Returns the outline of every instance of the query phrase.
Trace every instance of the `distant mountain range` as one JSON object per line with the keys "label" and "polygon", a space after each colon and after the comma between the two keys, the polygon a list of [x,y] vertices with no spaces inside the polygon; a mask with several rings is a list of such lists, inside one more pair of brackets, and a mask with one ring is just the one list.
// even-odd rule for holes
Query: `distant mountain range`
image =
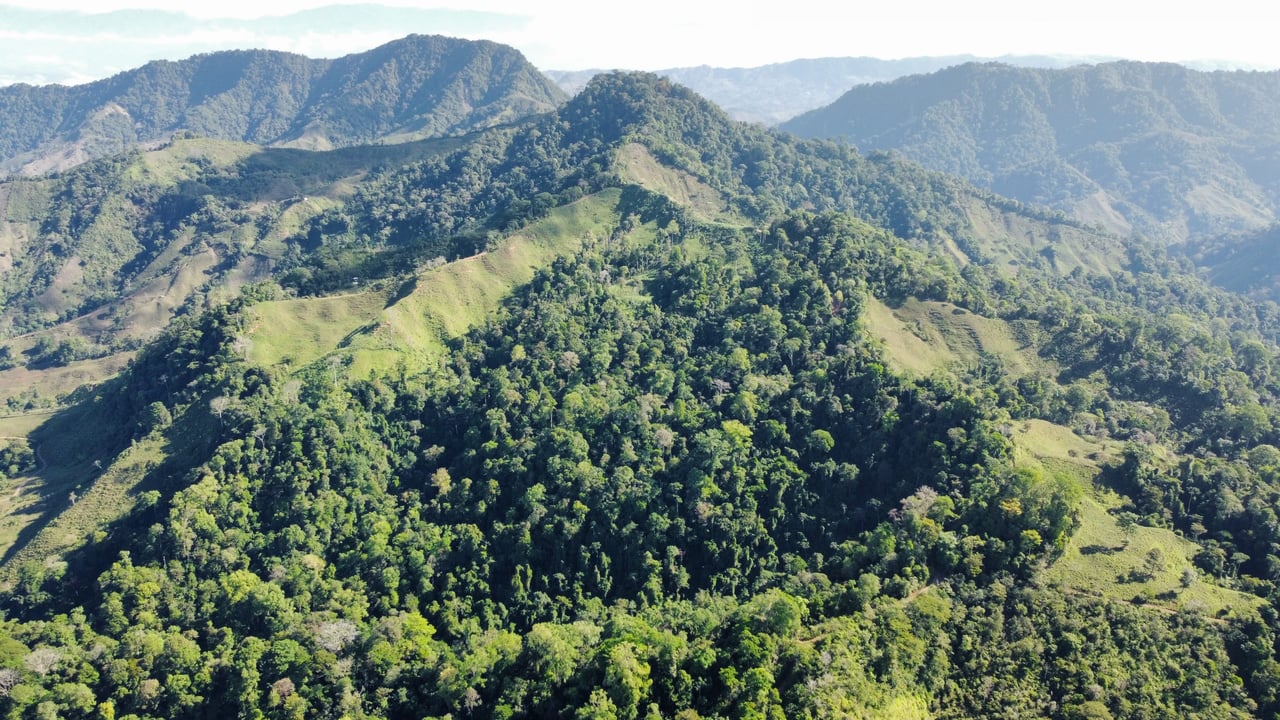
{"label": "distant mountain range", "polygon": [[[853,86],[887,81],[908,75],[932,72],[944,68],[985,59],[970,55],[918,57],[889,60],[869,57],[802,59],[750,68],[731,68],[704,66],[665,69],[655,72],[692,89],[724,108],[734,119],[773,125],[832,102]],[[999,57],[999,61],[1015,66],[1061,68],[1083,63],[1096,63],[1107,59],[1092,57],[1027,55]],[[547,75],[568,92],[576,94],[600,69],[573,71],[547,71]]]}
{"label": "distant mountain range", "polygon": [[894,150],[929,167],[958,175],[1008,197],[1055,208],[1122,234],[1137,232],[1175,243],[1255,230],[1275,221],[1280,202],[1280,72],[1203,72],[1172,64],[1118,62],[1053,70],[975,63],[880,84],[855,87],[831,105],[788,121],[781,128],[806,137],[844,138],[862,150]]}
{"label": "distant mountain range", "polygon": [[[1121,236],[927,168],[894,152],[869,152],[739,121],[688,88],[649,73],[606,73],[567,101],[514,51],[496,46],[417,37],[336,62],[246,51],[149,65],[77,96],[42,87],[0,99],[38,148],[97,136],[103,153],[158,137],[155,146],[0,185],[0,715],[7,717],[240,717],[695,718],[1278,717],[1280,552],[1280,309],[1214,288],[1154,240]],[[1231,157],[1263,191],[1271,116],[1265,88],[1128,63],[1081,71],[1071,93],[1000,82],[948,113],[906,93],[884,108],[954,139],[972,138],[967,170],[1002,157],[1054,160],[1079,145],[1128,174],[1128,186],[1080,162],[1080,185],[1162,188],[1176,202],[1193,202]],[[1247,234],[1223,255],[1245,266],[1277,243]]]}
{"label": "distant mountain range", "polygon": [[216,52],[177,62],[158,61],[101,81],[75,87],[16,85],[0,88],[0,173],[32,174],[70,166],[132,147],[169,139],[176,132],[271,145],[319,149],[458,134],[489,127],[555,108],[566,96],[517,51],[504,45],[432,36],[410,36],[369,51],[331,60],[263,50]]}

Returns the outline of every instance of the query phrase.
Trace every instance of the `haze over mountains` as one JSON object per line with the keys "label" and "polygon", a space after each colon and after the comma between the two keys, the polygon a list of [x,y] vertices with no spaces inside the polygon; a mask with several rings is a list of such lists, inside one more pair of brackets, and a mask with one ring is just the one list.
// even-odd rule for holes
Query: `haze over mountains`
{"label": "haze over mountains", "polygon": [[[724,108],[734,119],[771,125],[780,123],[808,110],[827,105],[853,86],[891,80],[907,75],[926,73],[980,59],[970,55],[959,56],[924,57],[889,60],[865,57],[803,59],[749,68],[727,68],[706,66],[675,68],[653,71],[690,88]],[[1042,67],[1064,67],[1085,62],[1098,62],[1098,58],[1035,56],[1005,56],[998,61],[1017,66]],[[560,71],[549,70],[546,74],[569,93],[577,93],[599,70]]]}
{"label": "haze over mountains", "polygon": [[[1280,717],[1280,306],[1214,288],[1162,239],[1115,232],[888,153],[740,122],[689,88],[652,73],[603,73],[567,99],[508,47],[415,37],[332,63],[258,52],[211,55],[122,74],[121,91],[54,104],[72,140],[118,128],[118,151],[62,171],[0,181],[0,420],[0,714],[14,717],[231,718],[923,719],[1192,717],[1227,720]],[[1094,98],[1074,130],[1127,158],[1148,146],[1108,140],[1104,121],[1142,119],[1156,147],[1209,149],[1118,164],[1133,184],[1158,175],[1174,210],[1199,201],[1177,195],[1182,160],[1224,156],[1269,132],[1191,76],[1142,91],[1085,73],[1073,98]],[[1053,108],[1020,114],[1038,95],[1015,87],[1000,95],[1012,125],[999,131],[996,108],[955,114],[953,133],[1054,149]],[[106,101],[131,110],[119,127],[92,119]],[[46,105],[8,111],[26,127],[41,124]],[[1162,101],[1166,84],[1190,100]]]}
{"label": "haze over mountains", "polygon": [[333,60],[318,60],[272,51],[218,52],[177,62],[161,61],[100,81],[72,87],[16,85],[0,88],[0,171],[32,174],[71,166],[85,160],[168,139],[178,129],[202,136],[280,146],[327,148],[457,134],[505,123],[527,114],[552,110],[565,96],[515,50],[501,45],[431,36],[412,36],[369,51]]}
{"label": "haze over mountains", "polygon": [[[269,49],[328,59],[358,53],[414,33],[456,37],[500,33],[522,26],[528,19],[496,12],[367,4],[330,4],[288,12],[289,6],[273,6],[271,14],[255,17],[234,17],[234,6],[185,7],[180,10],[136,7],[115,10],[112,3],[92,3],[79,12],[62,4],[44,4],[43,8],[0,4],[0,15],[4,16],[5,52],[0,58],[0,84],[77,85],[100,80],[160,59],[176,61],[195,55],[230,50]],[[203,17],[204,13],[233,9],[232,17]]]}
{"label": "haze over mountains", "polygon": [[1195,237],[1254,228],[1273,221],[1280,198],[1280,73],[1200,72],[1175,65],[1120,62],[1053,70],[1012,67],[1000,64],[968,64],[935,73],[853,88],[833,104],[784,123],[781,128],[808,137],[842,137],[864,150],[894,150],[925,165],[961,176],[1009,197],[1058,209],[1124,234],[1136,231],[1176,243]]}

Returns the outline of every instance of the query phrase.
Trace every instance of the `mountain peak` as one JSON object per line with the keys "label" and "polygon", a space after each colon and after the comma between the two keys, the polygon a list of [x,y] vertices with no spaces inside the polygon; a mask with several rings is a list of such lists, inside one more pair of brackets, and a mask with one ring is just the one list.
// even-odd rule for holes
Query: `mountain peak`
{"label": "mountain peak", "polygon": [[864,150],[893,149],[931,168],[951,173],[1024,202],[1047,206],[1123,234],[1136,232],[1173,243],[1230,232],[1254,230],[1275,221],[1280,195],[1276,192],[1274,164],[1259,157],[1247,159],[1240,148],[1275,148],[1280,141],[1280,72],[1202,72],[1171,63],[1119,61],[1057,69],[1033,69],[994,64],[970,64],[871,86],[855,87],[828,107],[807,113],[781,126],[805,137],[843,137]]}
{"label": "mountain peak", "polygon": [[683,124],[711,121],[721,123],[732,122],[726,113],[717,106],[686,87],[654,73],[630,71],[615,71],[595,76],[582,91],[566,104],[561,115],[571,122],[587,124],[594,127],[601,138],[613,141],[644,126],[656,131],[654,125],[674,121]]}
{"label": "mountain peak", "polygon": [[[106,156],[143,144],[166,140],[177,131],[267,145],[322,148],[443,136],[473,131],[553,109],[564,100],[564,94],[513,48],[487,41],[472,41],[435,35],[410,35],[371,50],[335,59],[313,59],[291,53],[263,50],[225,51],[194,56],[180,61],[155,62],[85,86],[0,87],[0,171],[34,172],[67,166],[60,158],[84,159]],[[135,122],[102,126],[100,108],[119,105]]]}

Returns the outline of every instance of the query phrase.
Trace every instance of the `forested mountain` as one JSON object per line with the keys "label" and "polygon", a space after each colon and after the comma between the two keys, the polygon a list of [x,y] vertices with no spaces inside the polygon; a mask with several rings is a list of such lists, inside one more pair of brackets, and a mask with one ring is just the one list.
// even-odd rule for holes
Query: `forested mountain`
{"label": "forested mountain", "polygon": [[[830,144],[802,142],[729,121],[722,111],[683,88],[629,102],[629,90],[612,88],[618,79],[604,76],[560,113],[489,133],[458,148],[458,140],[426,141],[389,147],[353,148],[324,155],[183,138],[159,149],[101,160],[52,177],[13,180],[0,185],[0,231],[7,270],[0,285],[0,323],[17,336],[114,306],[112,323],[94,323],[95,337],[110,335],[109,329],[156,295],[172,295],[176,270],[200,265],[201,272],[262,279],[261,267],[292,268],[294,278],[332,277],[318,268],[358,247],[381,263],[404,252],[414,257],[462,257],[484,248],[486,235],[609,183],[620,167],[634,165],[641,176],[658,159],[704,177],[718,197],[715,209],[763,219],[786,207],[851,211],[906,236],[1003,263],[1045,263],[1050,234],[1055,238],[1052,264],[1064,273],[1079,265],[1105,270],[1122,252],[1116,240],[885,155],[866,158]],[[304,222],[311,244],[301,247],[280,242]],[[652,148],[637,155],[628,137],[649,134]],[[391,166],[357,185],[354,181],[380,166]]]}
{"label": "forested mountain", "polygon": [[324,148],[460,134],[553,109],[565,96],[514,49],[497,44],[431,36],[411,36],[364,53],[326,61],[266,50],[217,52],[177,62],[161,61],[100,81],[74,87],[13,85],[0,88],[0,172],[39,173],[168,139],[177,132],[270,145]]}
{"label": "forested mountain", "polygon": [[842,137],[863,150],[892,149],[927,166],[962,176],[1000,194],[1056,209],[1123,234],[1140,233],[1164,242],[1201,241],[1225,234],[1259,229],[1275,221],[1280,195],[1280,72],[1198,72],[1178,65],[1120,62],[1053,70],[1008,67],[1000,64],[971,64],[885,83],[854,88],[834,103],[787,122],[783,129],[808,137]]}
{"label": "forested mountain", "polygon": [[1257,297],[1275,299],[1280,297],[1280,267],[1275,260],[1280,250],[1280,225],[1273,224],[1260,230],[1228,234],[1200,240],[1187,250],[1193,260],[1200,266],[1208,268],[1210,276],[1215,283],[1227,289]]}
{"label": "forested mountain", "polygon": [[[460,138],[325,152],[270,149],[196,139],[6,186],[13,269],[101,244],[70,228],[102,222],[140,258],[102,275],[103,294],[8,339],[0,385],[92,363],[45,352],[60,334],[85,332],[85,319],[136,318],[142,299],[129,284],[211,253],[202,282],[112,379],[57,397],[55,407],[0,419],[4,479],[0,481],[0,711],[14,717],[948,718],[1275,717],[1280,708],[1277,653],[1280,467],[1280,310],[1209,287],[1156,243],[1121,239],[892,157],[740,124],[692,91],[650,74],[604,74],[556,111]],[[81,264],[49,260],[71,289]],[[10,287],[7,302],[43,302]]]}
{"label": "forested mountain", "polygon": [[[782,122],[802,113],[831,103],[853,86],[893,80],[906,75],[925,73],[981,59],[970,55],[904,58],[892,60],[867,57],[801,59],[749,68],[731,68],[704,66],[673,68],[655,72],[691,89],[721,106],[735,119],[772,125]],[[1083,58],[1044,56],[1004,56],[998,61],[1017,66],[1040,67],[1064,67],[1087,60]],[[559,71],[551,70],[546,74],[568,92],[577,93],[601,70]]]}

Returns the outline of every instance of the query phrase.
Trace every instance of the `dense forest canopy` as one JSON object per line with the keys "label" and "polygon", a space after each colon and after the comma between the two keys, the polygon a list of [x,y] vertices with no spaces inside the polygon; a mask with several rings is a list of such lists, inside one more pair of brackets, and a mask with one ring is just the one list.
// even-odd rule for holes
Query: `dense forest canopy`
{"label": "dense forest canopy", "polygon": [[365,52],[336,59],[316,59],[275,51],[228,51],[199,55],[179,62],[160,61],[96,82],[72,87],[15,85],[0,88],[0,172],[44,172],[165,140],[177,132],[257,143],[326,149],[374,142],[462,134],[553,109],[565,96],[516,50],[496,43],[414,35]]}
{"label": "dense forest canopy", "polygon": [[[171,253],[230,257],[135,353],[119,376],[63,396],[46,421],[0,450],[0,490],[20,498],[45,487],[35,522],[0,538],[0,710],[12,717],[761,718],[891,717],[1276,718],[1280,499],[1280,309],[1211,287],[1158,243],[1123,239],[891,157],[739,124],[689,90],[650,74],[604,74],[557,111],[447,142],[318,154],[274,150],[217,158],[226,146],[187,145],[99,162],[53,178],[7,185],[10,213],[71,197],[48,230],[84,254],[85,228],[127,201],[141,254],[80,308],[112,314],[129,279]],[[86,366],[53,339],[87,321],[68,314],[31,327],[39,341],[14,333],[5,347],[12,375]],[[927,339],[953,355],[925,369],[907,363]]]}
{"label": "dense forest canopy", "polygon": [[1117,62],[1060,69],[1019,68],[995,63],[965,65],[885,83],[854,87],[836,102],[784,123],[783,128],[807,137],[843,137],[864,151],[894,150],[929,167],[962,176],[979,185],[1024,202],[1051,207],[1125,235],[1138,233],[1169,244],[1187,244],[1186,252],[1209,267],[1216,279],[1231,290],[1265,289],[1274,284],[1275,265],[1236,236],[1257,234],[1276,222],[1280,168],[1280,126],[1275,122],[1280,72],[1203,72],[1172,64]]}

